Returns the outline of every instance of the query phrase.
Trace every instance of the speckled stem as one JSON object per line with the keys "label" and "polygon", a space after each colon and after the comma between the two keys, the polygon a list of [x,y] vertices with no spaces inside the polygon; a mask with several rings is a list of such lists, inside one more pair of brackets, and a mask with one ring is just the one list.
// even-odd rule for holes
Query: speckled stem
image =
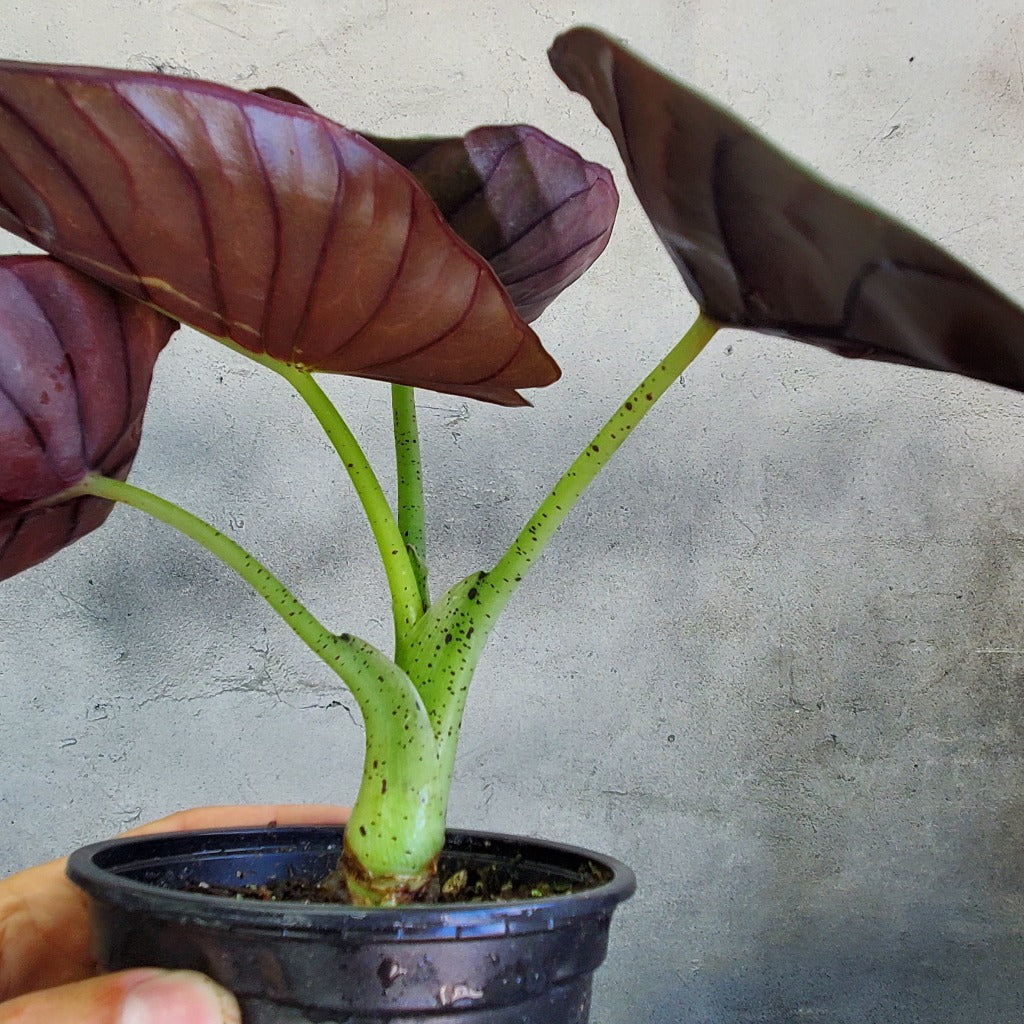
{"label": "speckled stem", "polygon": [[701,314],[687,333],[622,404],[555,485],[502,558],[491,571],[478,573],[458,583],[427,611],[412,634],[409,651],[403,665],[418,688],[438,738],[442,771],[451,773],[464,706],[472,675],[490,632],[511,595],[581,495],[642,418],[710,341],[720,325]]}
{"label": "speckled stem", "polygon": [[448,779],[441,775],[435,740],[426,709],[408,676],[380,651],[355,636],[331,633],[259,560],[214,527],[166,499],[122,481],[101,476],[89,476],[72,493],[91,495],[128,504],[172,526],[210,551],[257,591],[314,653],[339,676],[356,699],[366,722],[366,760],[361,790],[351,819],[352,843],[348,844],[368,874],[379,878],[412,876],[434,861],[443,841]]}
{"label": "speckled stem", "polygon": [[557,482],[503,556],[477,587],[493,596],[492,614],[503,607],[521,580],[536,561],[559,526],[591,483],[636,426],[699,354],[719,329],[718,323],[701,313],[682,338],[657,366],[625,400]]}

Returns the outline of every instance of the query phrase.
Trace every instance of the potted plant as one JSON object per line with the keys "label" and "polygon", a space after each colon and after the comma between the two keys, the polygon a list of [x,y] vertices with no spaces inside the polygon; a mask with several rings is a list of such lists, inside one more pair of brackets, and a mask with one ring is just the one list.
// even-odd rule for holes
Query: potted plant
{"label": "potted plant", "polygon": [[[0,223],[48,250],[57,260],[15,259],[6,266],[8,336],[0,363],[8,437],[0,522],[0,573],[20,572],[101,523],[115,500],[131,504],[182,530],[232,566],[353,691],[367,724],[367,766],[346,833],[184,837],[167,847],[114,845],[80,852],[71,870],[94,893],[99,873],[127,878],[122,895],[97,901],[98,933],[111,966],[167,958],[177,966],[199,966],[242,994],[250,1020],[403,1019],[586,1021],[590,974],[602,957],[611,909],[631,888],[629,872],[584,853],[522,850],[527,899],[472,911],[463,904],[471,871],[492,875],[497,840],[454,836],[449,852],[469,858],[436,881],[454,753],[468,685],[494,622],[575,502],[644,415],[723,324],[795,337],[847,354],[950,370],[1018,389],[1024,386],[1024,313],[966,267],[910,230],[816,179],[727,113],[590,29],[558,39],[550,54],[557,74],[588,98],[617,141],[633,186],[702,310],[693,326],[593,437],[496,564],[431,597],[413,387],[510,404],[521,402],[517,389],[552,383],[558,372],[526,323],[601,251],[616,206],[609,177],[529,128],[492,130],[460,140],[373,144],[346,132],[279,91],[252,97],[203,83],[88,69],[0,65]],[[123,479],[135,454],[151,367],[174,327],[172,317],[201,329],[286,379],[303,397],[335,446],[368,514],[388,580],[396,636],[392,658],[351,634],[330,632],[261,564],[218,530]],[[439,886],[457,905],[332,912],[347,922],[325,928],[326,911],[282,905],[242,909],[237,902],[175,891],[183,879],[201,887],[255,874],[252,852],[273,877],[299,866],[342,880],[356,904],[392,907]],[[322,369],[392,382],[399,506],[393,514],[354,438],[310,374]],[[336,991],[328,972],[358,960],[363,969],[354,993]],[[150,938],[140,919],[142,899],[153,901],[169,930]],[[551,226],[542,245],[512,243],[525,221]],[[303,972],[329,994],[295,993],[285,983]],[[238,956],[223,953],[209,936],[227,932],[243,939]],[[588,872],[598,884],[571,897],[551,896],[567,879],[585,888]],[[408,165],[435,199],[435,205],[384,152]],[[375,937],[364,956],[346,927]],[[503,157],[524,154],[510,178],[502,178]],[[323,954],[312,939],[325,929],[336,937]],[[438,208],[477,253],[445,229]],[[436,966],[442,949],[455,960],[446,974]],[[255,920],[269,921],[279,936],[258,934]],[[212,854],[209,875],[193,858]],[[222,911],[224,924],[196,930]]]}

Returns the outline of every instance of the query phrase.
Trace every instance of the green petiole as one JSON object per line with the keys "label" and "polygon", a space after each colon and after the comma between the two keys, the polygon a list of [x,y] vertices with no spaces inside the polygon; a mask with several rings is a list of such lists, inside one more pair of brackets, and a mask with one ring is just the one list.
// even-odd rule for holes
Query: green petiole
{"label": "green petiole", "polygon": [[67,495],[89,495],[127,504],[176,529],[209,551],[251,586],[310,649],[336,672],[358,701],[365,717],[390,718],[397,707],[400,715],[415,718],[424,713],[415,688],[402,678],[379,678],[383,655],[348,634],[334,634],[323,625],[262,562],[221,531],[171,501],[124,481],[98,475],[89,475]]}
{"label": "green petiole", "polygon": [[[290,383],[316,417],[343,464],[360,501],[375,540],[388,583],[393,612],[396,652],[401,655],[409,633],[426,608],[425,588],[422,582],[425,573],[408,547],[379,481],[362,448],[337,408],[309,372],[266,355],[251,352],[226,339],[217,339],[231,350],[273,371]],[[415,430],[415,411],[413,407],[412,429]]]}
{"label": "green petiole", "polygon": [[402,385],[391,385],[397,486],[398,527],[405,542],[418,584],[422,606],[425,610],[430,604],[427,582],[427,568],[425,511],[421,454],[414,388]]}
{"label": "green petiole", "polygon": [[696,358],[721,326],[701,312],[688,331],[658,365],[625,400],[560,478],[502,557],[487,575],[486,585],[502,608],[520,581],[536,561],[560,525],[588,487],[637,425],[665,392],[682,374]]}
{"label": "green petiole", "polygon": [[557,529],[590,484],[643,417],[695,359],[718,330],[719,324],[701,314],[684,336],[622,404],[560,478],[494,568],[461,581],[429,609],[413,635],[410,658],[404,665],[418,688],[429,713],[438,739],[444,770],[451,772],[469,683],[488,635],[504,607]]}

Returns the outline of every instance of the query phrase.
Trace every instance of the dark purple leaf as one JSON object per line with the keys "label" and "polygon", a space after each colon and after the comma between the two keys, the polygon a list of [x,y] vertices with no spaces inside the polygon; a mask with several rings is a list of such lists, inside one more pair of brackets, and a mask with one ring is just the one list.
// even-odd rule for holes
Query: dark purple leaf
{"label": "dark purple leaf", "polygon": [[387,380],[507,404],[523,404],[516,388],[547,385],[557,379],[558,368],[520,317],[485,261],[454,235],[412,177],[359,136],[302,107],[204,82],[133,72],[0,62],[0,226],[7,227],[81,270],[216,337],[312,369]]}
{"label": "dark purple leaf", "polygon": [[137,451],[155,359],[178,325],[167,317],[100,284],[51,258],[21,256],[0,258],[0,580],[32,566],[99,526],[112,508],[111,502],[91,497],[60,499],[63,494],[92,472],[125,479]]}
{"label": "dark purple leaf", "polygon": [[[609,170],[584,160],[578,153],[530,125],[478,127],[462,137],[397,139],[361,134],[412,173],[432,198],[456,233],[488,260],[526,322],[534,321],[557,296],[595,262],[609,240],[618,205],[618,195]],[[302,106],[309,105],[287,89],[269,87],[255,92]]]}
{"label": "dark purple leaf", "polygon": [[461,138],[409,140],[365,136],[410,171],[432,197],[456,233],[489,261],[523,318],[530,323],[598,258],[609,240],[619,199],[609,170],[584,160],[577,153],[530,125],[478,127]]}
{"label": "dark purple leaf", "polygon": [[1024,311],[950,254],[888,216],[838,190],[800,166],[728,112],[644,62],[598,31],[581,27],[558,37],[549,54],[554,70],[571,89],[584,95],[614,136],[636,193],[699,305],[718,322],[808,341],[842,354],[947,370],[1024,391]]}

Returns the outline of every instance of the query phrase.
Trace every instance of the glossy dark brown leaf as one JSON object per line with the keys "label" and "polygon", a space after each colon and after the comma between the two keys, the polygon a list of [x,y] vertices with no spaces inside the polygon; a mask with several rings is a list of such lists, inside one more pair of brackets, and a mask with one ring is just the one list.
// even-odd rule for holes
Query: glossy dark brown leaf
{"label": "glossy dark brown leaf", "polygon": [[93,471],[124,480],[136,454],[154,363],[177,324],[165,316],[47,257],[0,257],[0,579],[4,579],[47,558],[104,522],[112,503],[92,497],[61,500],[61,495]]}
{"label": "glossy dark brown leaf", "polygon": [[584,95],[615,138],[636,193],[695,298],[708,315],[722,323],[797,338],[843,354],[946,370],[1024,391],[1024,311],[970,269],[919,234],[808,172],[730,113],[656,69],[596,30],[579,28],[558,37],[549,54],[554,70],[571,89]]}
{"label": "glossy dark brown leaf", "polygon": [[70,264],[218,338],[311,369],[370,377],[508,404],[523,404],[516,388],[549,385],[559,369],[520,317],[485,261],[453,234],[415,180],[363,139],[304,107],[199,81],[143,73],[0,62],[0,223]]}

